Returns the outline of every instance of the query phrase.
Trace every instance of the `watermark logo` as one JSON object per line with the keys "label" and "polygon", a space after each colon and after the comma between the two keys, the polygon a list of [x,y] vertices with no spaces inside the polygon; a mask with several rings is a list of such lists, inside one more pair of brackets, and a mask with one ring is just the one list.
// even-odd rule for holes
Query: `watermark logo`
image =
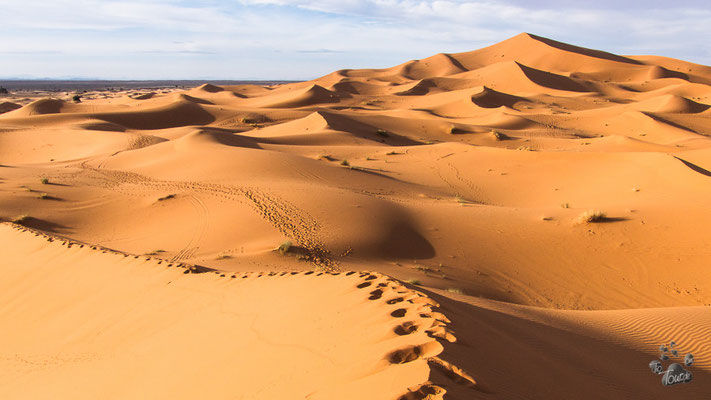
{"label": "watermark logo", "polygon": [[[662,375],[661,381],[664,386],[669,386],[678,384],[691,382],[693,378],[692,373],[684,368],[679,362],[673,362],[665,369],[662,361],[668,361],[674,358],[680,358],[676,343],[672,340],[668,345],[663,344],[659,347],[660,355],[659,360],[654,360],[649,363],[649,367],[654,374]],[[683,357],[683,362],[686,367],[690,367],[694,362],[694,357],[690,352]]]}

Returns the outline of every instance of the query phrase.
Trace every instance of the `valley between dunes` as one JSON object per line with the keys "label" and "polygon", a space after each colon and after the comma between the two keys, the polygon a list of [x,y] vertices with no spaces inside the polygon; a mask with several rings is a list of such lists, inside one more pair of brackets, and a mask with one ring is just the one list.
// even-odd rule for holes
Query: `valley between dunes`
{"label": "valley between dunes", "polygon": [[[25,101],[10,95],[0,99],[0,289],[0,399],[71,399],[182,398],[231,399],[599,399],[702,399],[711,394],[711,138],[711,67],[658,56],[620,56],[523,34],[489,47],[465,53],[437,55],[386,69],[341,70],[311,81],[270,86],[201,86],[186,91],[86,93],[78,104],[68,96]],[[665,387],[647,365],[671,339],[696,359],[691,383]]]}

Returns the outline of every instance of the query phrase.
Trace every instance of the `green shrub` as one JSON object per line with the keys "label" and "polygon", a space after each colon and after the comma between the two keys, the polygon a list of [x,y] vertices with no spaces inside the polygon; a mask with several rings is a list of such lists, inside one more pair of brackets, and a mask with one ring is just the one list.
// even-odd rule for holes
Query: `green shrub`
{"label": "green shrub", "polygon": [[279,245],[279,246],[277,249],[278,252],[283,255],[287,253],[290,249],[292,245],[292,242],[290,241],[286,241]]}
{"label": "green shrub", "polygon": [[586,211],[578,217],[578,221],[582,223],[591,223],[602,222],[606,220],[606,214],[603,212],[594,210]]}

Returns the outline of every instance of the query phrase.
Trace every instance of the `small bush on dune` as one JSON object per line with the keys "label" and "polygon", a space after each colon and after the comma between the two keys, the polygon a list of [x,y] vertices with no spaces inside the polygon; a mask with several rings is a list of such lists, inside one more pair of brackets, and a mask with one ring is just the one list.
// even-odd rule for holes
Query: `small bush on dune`
{"label": "small bush on dune", "polygon": [[473,202],[469,200],[460,195],[456,195],[455,198],[455,200],[459,203],[463,205],[470,204]]}
{"label": "small bush on dune", "polygon": [[377,134],[383,137],[388,137],[390,136],[388,132],[387,131],[382,129],[378,129],[377,132]]}
{"label": "small bush on dune", "polygon": [[509,137],[503,133],[495,130],[492,131],[492,135],[496,141],[501,141],[509,139]]}
{"label": "small bush on dune", "polygon": [[21,215],[14,218],[13,218],[11,222],[21,225],[25,223],[29,220],[30,217],[27,215]]}
{"label": "small bush on dune", "polygon": [[161,249],[157,249],[147,253],[145,253],[145,255],[150,256],[156,256],[160,254],[160,253],[164,253],[165,251]]}
{"label": "small bush on dune", "polygon": [[175,198],[176,196],[176,194],[171,194],[158,198],[158,201],[164,201]]}
{"label": "small bush on dune", "polygon": [[279,246],[277,249],[278,252],[282,255],[286,254],[290,249],[292,245],[291,241],[286,241],[279,245]]}
{"label": "small bush on dune", "polygon": [[49,182],[48,178],[41,178],[41,183],[47,185],[45,184],[49,184]]}
{"label": "small bush on dune", "polygon": [[410,279],[405,282],[412,285],[421,285],[421,281],[416,279]]}
{"label": "small bush on dune", "polygon": [[348,160],[345,159],[341,161],[340,165],[345,166],[350,166],[350,165],[348,161]]}
{"label": "small bush on dune", "polygon": [[585,212],[578,217],[578,221],[581,223],[591,223],[602,222],[606,220],[606,215],[604,212],[591,210]]}

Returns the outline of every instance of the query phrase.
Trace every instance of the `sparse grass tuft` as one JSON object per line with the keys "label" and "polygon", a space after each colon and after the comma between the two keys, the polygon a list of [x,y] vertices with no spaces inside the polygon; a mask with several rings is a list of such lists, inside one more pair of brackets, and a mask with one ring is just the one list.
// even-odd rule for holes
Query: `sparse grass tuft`
{"label": "sparse grass tuft", "polygon": [[391,152],[387,152],[386,155],[395,155],[399,154],[395,151],[389,151]]}
{"label": "sparse grass tuft", "polygon": [[28,215],[24,214],[13,218],[11,222],[21,225],[25,223],[29,220],[30,217]]}
{"label": "sparse grass tuft", "polygon": [[462,289],[458,288],[447,288],[446,291],[450,293],[458,294],[463,295],[464,293],[464,291]]}
{"label": "sparse grass tuft", "polygon": [[49,184],[49,179],[45,177],[46,178],[41,178],[41,183],[47,185],[45,184]]}
{"label": "sparse grass tuft", "polygon": [[570,208],[570,207],[569,203],[562,203],[561,206],[563,208]]}
{"label": "sparse grass tuft", "polygon": [[163,201],[175,198],[176,196],[176,194],[170,194],[159,198],[158,201]]}
{"label": "sparse grass tuft", "polygon": [[268,120],[265,116],[261,115],[245,115],[239,119],[239,123],[246,124],[252,126],[258,125],[262,123],[268,122]]}
{"label": "sparse grass tuft", "polygon": [[432,268],[428,266],[424,266],[420,265],[414,268],[416,269],[416,270],[424,272],[426,274],[430,272],[434,271],[433,268]]}
{"label": "sparse grass tuft", "polygon": [[509,137],[503,133],[495,130],[492,130],[492,135],[496,141],[501,141],[509,139]]}
{"label": "sparse grass tuft", "polygon": [[150,256],[156,256],[160,254],[165,252],[165,250],[159,249],[158,249],[147,253],[145,253],[145,255]]}
{"label": "sparse grass tuft", "polygon": [[578,218],[579,223],[591,223],[602,222],[606,220],[606,214],[603,212],[594,210],[584,211]]}
{"label": "sparse grass tuft", "polygon": [[227,254],[223,254],[216,257],[216,260],[221,260],[228,259],[232,258],[232,256]]}
{"label": "sparse grass tuft", "polygon": [[409,279],[405,281],[406,283],[414,285],[421,285],[421,281],[416,279]]}
{"label": "sparse grass tuft", "polygon": [[36,197],[39,199],[48,199],[51,197],[46,193],[41,193]]}
{"label": "sparse grass tuft", "polygon": [[383,137],[388,137],[390,136],[388,132],[387,131],[382,129],[379,129],[375,132],[379,135]]}
{"label": "sparse grass tuft", "polygon": [[290,241],[286,241],[282,243],[281,243],[277,249],[278,252],[282,255],[286,254],[290,249],[292,245],[292,242]]}
{"label": "sparse grass tuft", "polygon": [[340,164],[340,165],[345,166],[350,166],[350,165],[347,159],[343,159]]}

